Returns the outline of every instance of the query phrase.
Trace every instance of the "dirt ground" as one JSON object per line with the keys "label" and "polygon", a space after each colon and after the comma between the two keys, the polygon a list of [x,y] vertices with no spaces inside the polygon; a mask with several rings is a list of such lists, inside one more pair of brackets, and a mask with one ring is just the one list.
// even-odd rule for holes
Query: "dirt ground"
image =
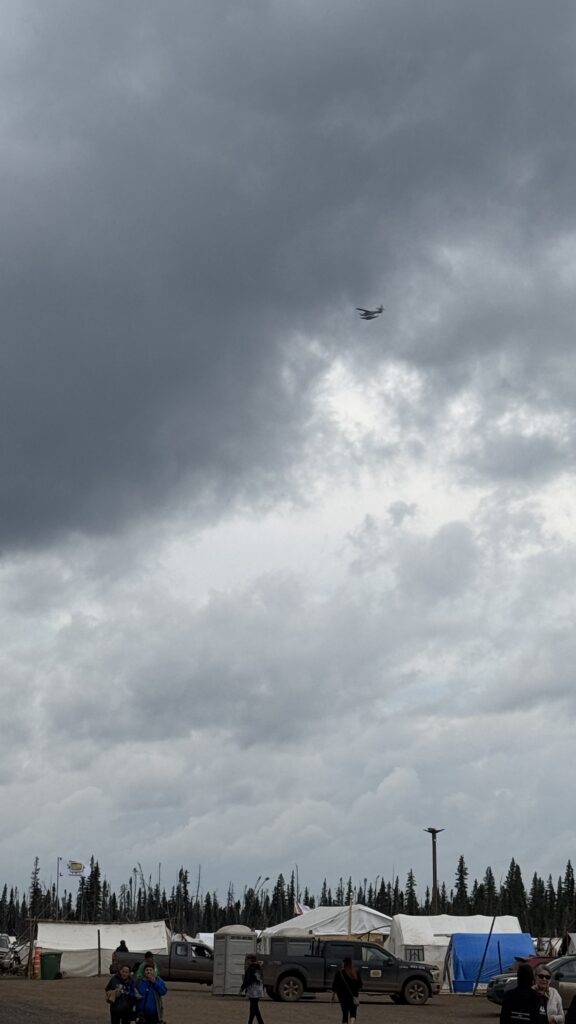
{"label": "dirt ground", "polygon": [[[109,1011],[104,999],[104,989],[108,977],[84,979],[64,979],[48,981],[7,978],[0,979],[0,1019],[7,1024],[109,1024]],[[422,1007],[396,1006],[387,998],[365,998],[359,1010],[358,1024],[446,1024],[470,1021],[483,1021],[487,1024],[498,1024],[499,1011],[482,994],[475,997],[467,996],[443,995],[434,998]],[[212,997],[210,990],[180,983],[173,983],[164,1002],[166,1024],[246,1024],[248,1007],[245,1000],[232,997]],[[283,1004],[264,999],[261,1004],[265,1024],[340,1024],[339,1006],[331,1004],[329,995],[323,994],[294,1004]]]}

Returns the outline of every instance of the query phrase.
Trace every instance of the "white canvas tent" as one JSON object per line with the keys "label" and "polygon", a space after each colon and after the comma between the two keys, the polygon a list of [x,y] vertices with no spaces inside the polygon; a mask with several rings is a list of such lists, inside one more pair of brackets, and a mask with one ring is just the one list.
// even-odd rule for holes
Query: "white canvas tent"
{"label": "white canvas tent", "polygon": [[99,973],[107,974],[114,950],[118,947],[120,940],[124,939],[129,950],[137,952],[151,951],[155,953],[165,953],[168,949],[169,936],[164,921],[133,924],[88,924],[57,922],[39,922],[35,948],[44,952],[62,952],[61,971],[64,976],[93,976]]}
{"label": "white canvas tent", "polygon": [[265,938],[285,932],[301,932],[303,936],[342,935],[374,935],[385,936],[389,934],[392,919],[387,916],[360,904],[354,904],[350,906],[320,907],[297,916],[287,921],[263,930],[260,937]]}
{"label": "white canvas tent", "polygon": [[497,934],[521,934],[521,928],[517,917],[508,915],[495,917],[482,915],[457,916],[449,915],[427,916],[414,916],[401,914],[393,916],[387,948],[393,953],[404,960],[421,961],[439,966],[441,979],[451,937],[456,934],[489,934],[494,920],[493,932]]}

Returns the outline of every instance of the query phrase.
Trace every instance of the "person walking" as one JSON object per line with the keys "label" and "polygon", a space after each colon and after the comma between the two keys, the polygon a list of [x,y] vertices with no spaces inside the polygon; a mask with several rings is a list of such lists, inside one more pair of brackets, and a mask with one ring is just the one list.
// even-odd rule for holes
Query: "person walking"
{"label": "person walking", "polygon": [[546,965],[541,965],[536,968],[535,975],[536,982],[534,989],[541,999],[546,1011],[546,1019],[549,1024],[564,1024],[565,1018],[561,997],[559,992],[550,986],[551,976],[549,969]]}
{"label": "person walking", "polygon": [[249,999],[249,1013],[248,1024],[253,1024],[254,1019],[260,1024],[264,1024],[259,1005],[259,1000],[263,997],[264,991],[263,980],[259,962],[256,956],[250,956],[248,959],[248,964],[244,973],[240,991]]}
{"label": "person walking", "polygon": [[120,967],[117,973],[109,980],[105,990],[106,998],[110,1005],[110,1012],[111,1024],[130,1024],[134,1019],[134,1008],[137,1001],[137,994],[129,966],[125,965]]}
{"label": "person walking", "polygon": [[154,967],[146,966],[144,973],[144,977],[136,982],[136,992],[140,997],[137,1004],[137,1015],[142,1024],[161,1024],[163,1017],[163,1007],[162,998],[168,991],[166,984],[160,977],[156,977]]}
{"label": "person walking", "polygon": [[342,1012],[342,1024],[355,1024],[359,1002],[359,993],[362,986],[362,979],[353,964],[351,958],[345,958],[334,976],[332,987],[333,997],[337,996]]}

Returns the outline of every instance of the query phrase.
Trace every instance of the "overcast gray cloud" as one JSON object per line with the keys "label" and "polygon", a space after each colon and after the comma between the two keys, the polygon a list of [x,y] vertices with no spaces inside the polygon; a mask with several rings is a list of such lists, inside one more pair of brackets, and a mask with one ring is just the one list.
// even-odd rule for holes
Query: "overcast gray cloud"
{"label": "overcast gray cloud", "polygon": [[[282,3],[271,0],[98,4],[21,2],[4,6],[1,72],[2,210],[0,297],[3,313],[0,473],[0,669],[4,696],[2,768],[3,862],[21,885],[22,864],[95,854],[113,881],[124,879],[134,863],[203,863],[210,888],[286,869],[297,859],[302,877],[415,871],[425,889],[429,854],[418,830],[432,819],[445,826],[446,880],[462,852],[475,872],[505,870],[512,855],[528,870],[559,872],[574,851],[566,806],[546,788],[571,750],[573,641],[576,198],[574,9],[568,2],[438,0]],[[127,768],[146,779],[146,794],[116,787]],[[362,324],[353,307],[384,302],[381,319]],[[547,839],[525,824],[546,800]]]}

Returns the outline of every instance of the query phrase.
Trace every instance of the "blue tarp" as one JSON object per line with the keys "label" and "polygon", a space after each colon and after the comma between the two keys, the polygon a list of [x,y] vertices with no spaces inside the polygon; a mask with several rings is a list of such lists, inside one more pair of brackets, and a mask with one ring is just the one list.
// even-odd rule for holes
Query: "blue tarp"
{"label": "blue tarp", "polygon": [[[475,934],[457,933],[452,936],[452,966],[453,986],[455,992],[471,992],[477,979],[479,968],[483,958],[489,934]],[[517,956],[526,957],[534,954],[534,944],[531,936],[525,933],[505,934],[497,934],[493,933],[490,938],[479,981],[480,984],[486,984],[490,978],[501,972],[512,963]]]}

